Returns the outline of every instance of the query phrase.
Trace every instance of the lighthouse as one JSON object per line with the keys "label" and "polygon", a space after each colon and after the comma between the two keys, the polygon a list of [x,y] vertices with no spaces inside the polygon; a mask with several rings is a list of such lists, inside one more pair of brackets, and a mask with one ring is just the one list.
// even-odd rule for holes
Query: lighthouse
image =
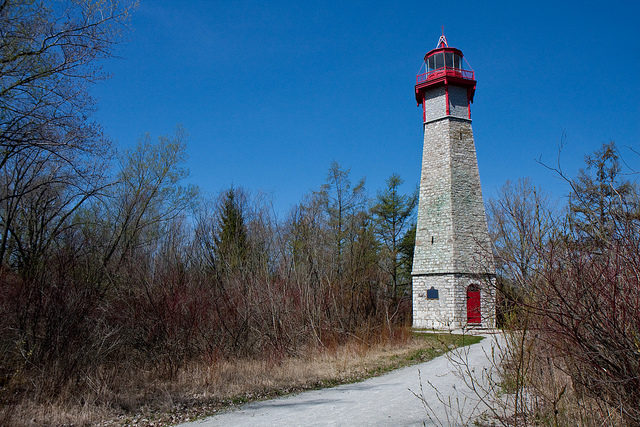
{"label": "lighthouse", "polygon": [[414,328],[453,329],[470,327],[495,327],[495,270],[483,201],[472,128],[471,109],[476,87],[475,73],[470,66],[465,66],[462,51],[449,46],[443,33],[436,47],[425,55],[423,68],[416,78],[415,93],[417,104],[422,107],[424,139],[415,248],[412,270],[412,292],[413,324]]}

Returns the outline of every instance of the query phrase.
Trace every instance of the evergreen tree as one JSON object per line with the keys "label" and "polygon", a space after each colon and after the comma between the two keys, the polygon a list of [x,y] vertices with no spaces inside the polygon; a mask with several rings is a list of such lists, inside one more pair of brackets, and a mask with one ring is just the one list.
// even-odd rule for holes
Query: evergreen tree
{"label": "evergreen tree", "polygon": [[376,232],[384,247],[385,259],[384,267],[391,279],[392,295],[397,296],[398,285],[407,285],[408,283],[400,283],[400,269],[403,262],[400,257],[401,241],[409,226],[418,200],[417,191],[409,195],[400,194],[400,186],[403,182],[399,175],[393,174],[387,181],[387,187],[377,195],[377,204],[371,209],[376,222]]}
{"label": "evergreen tree", "polygon": [[411,283],[411,275],[415,245],[417,224],[413,223],[407,230],[402,239],[399,246],[399,259],[400,263],[399,268],[399,283]]}
{"label": "evergreen tree", "polygon": [[216,263],[216,270],[220,273],[239,273],[247,260],[249,251],[249,246],[246,227],[238,190],[231,188],[224,193],[222,198],[218,222],[218,231],[214,239],[214,252]]}

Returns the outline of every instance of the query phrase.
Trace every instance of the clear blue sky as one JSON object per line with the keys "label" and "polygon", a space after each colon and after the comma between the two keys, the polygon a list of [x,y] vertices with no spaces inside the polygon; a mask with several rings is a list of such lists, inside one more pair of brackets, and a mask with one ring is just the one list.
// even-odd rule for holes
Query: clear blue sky
{"label": "clear blue sky", "polygon": [[633,165],[640,165],[640,159],[624,147],[640,148],[640,7],[638,1],[580,2],[390,2],[174,1],[144,0],[132,16],[130,33],[116,51],[118,58],[105,61],[104,69],[113,76],[92,89],[99,106],[95,118],[120,149],[131,147],[144,132],[155,136],[172,133],[178,123],[184,125],[190,136],[188,143],[190,180],[206,193],[216,193],[232,184],[271,196],[278,214],[283,215],[308,192],[321,186],[333,159],[352,171],[353,181],[365,176],[369,194],[374,195],[391,173],[399,173],[406,182],[405,189],[409,192],[419,181],[422,146],[422,113],[415,103],[413,87],[424,54],[435,46],[443,24],[450,45],[461,49],[475,71],[478,84],[471,115],[485,200],[495,194],[505,181],[527,176],[559,197],[567,190],[560,181],[536,162],[537,157],[554,164],[562,134],[567,135],[561,163],[573,175],[581,165],[585,154],[614,139]]}

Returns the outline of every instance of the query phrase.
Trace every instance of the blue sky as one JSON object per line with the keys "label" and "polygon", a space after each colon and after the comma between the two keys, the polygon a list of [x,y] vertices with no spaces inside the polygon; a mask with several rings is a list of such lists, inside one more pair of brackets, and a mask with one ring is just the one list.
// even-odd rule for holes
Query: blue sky
{"label": "blue sky", "polygon": [[276,213],[283,215],[306,194],[324,183],[329,165],[334,161],[351,170],[353,181],[365,176],[369,194],[374,195],[393,172],[401,175],[409,192],[419,183],[422,146],[422,113],[415,103],[413,88],[424,54],[435,46],[443,24],[450,46],[460,48],[475,71],[478,83],[472,111],[473,126],[484,197],[493,197],[505,181],[527,176],[558,197],[567,190],[562,181],[536,162],[537,158],[555,165],[560,139],[566,135],[561,159],[564,170],[573,175],[582,164],[584,155],[615,139],[632,166],[640,166],[640,159],[626,147],[640,148],[640,2],[387,2],[179,1],[143,0],[133,15],[127,40],[116,48],[117,58],[106,61],[103,69],[113,76],[92,88],[98,107],[95,117],[120,150],[132,147],[146,131],[155,137],[172,133],[180,123],[190,135],[188,143],[190,182],[198,185],[205,194],[214,194],[232,184],[272,197]]}

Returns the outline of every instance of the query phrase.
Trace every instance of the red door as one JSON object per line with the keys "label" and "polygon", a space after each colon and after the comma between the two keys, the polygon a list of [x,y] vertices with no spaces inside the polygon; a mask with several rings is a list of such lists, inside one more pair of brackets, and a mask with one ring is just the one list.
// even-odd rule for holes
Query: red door
{"label": "red door", "polygon": [[481,324],[480,305],[480,291],[477,285],[471,284],[467,289],[467,323],[472,324]]}

